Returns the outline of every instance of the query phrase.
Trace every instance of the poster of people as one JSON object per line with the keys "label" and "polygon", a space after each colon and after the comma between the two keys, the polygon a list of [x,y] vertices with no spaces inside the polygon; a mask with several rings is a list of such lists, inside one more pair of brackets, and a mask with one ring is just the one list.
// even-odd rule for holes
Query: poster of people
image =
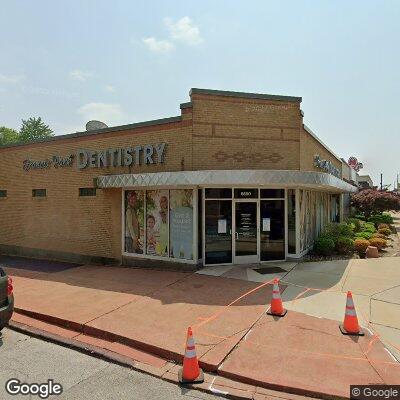
{"label": "poster of people", "polygon": [[190,189],[181,189],[177,190],[170,190],[170,256],[175,258],[188,259],[193,259],[193,191]]}
{"label": "poster of people", "polygon": [[131,190],[125,192],[125,252],[130,253],[143,254],[144,228],[144,191],[140,190]]}
{"label": "poster of people", "polygon": [[168,211],[169,207],[168,200],[168,190],[151,190],[146,192],[146,254],[151,255],[164,256],[168,256]]}

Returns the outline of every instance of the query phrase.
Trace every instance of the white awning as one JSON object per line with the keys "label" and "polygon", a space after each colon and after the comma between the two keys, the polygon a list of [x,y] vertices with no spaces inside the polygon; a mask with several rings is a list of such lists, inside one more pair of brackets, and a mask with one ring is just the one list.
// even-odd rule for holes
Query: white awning
{"label": "white awning", "polygon": [[99,176],[97,179],[97,186],[104,189],[113,188],[164,187],[201,186],[199,187],[246,186],[259,186],[285,188],[305,188],[317,190],[324,190],[338,193],[351,192],[356,192],[358,189],[354,186],[328,173],[301,171],[275,170],[204,170],[202,171],[186,171],[109,175]]}

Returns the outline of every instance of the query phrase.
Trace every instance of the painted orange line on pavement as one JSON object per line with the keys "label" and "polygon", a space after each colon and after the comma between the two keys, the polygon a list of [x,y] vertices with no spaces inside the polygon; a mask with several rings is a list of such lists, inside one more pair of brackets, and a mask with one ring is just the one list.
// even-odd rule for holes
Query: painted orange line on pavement
{"label": "painted orange line on pavement", "polygon": [[239,301],[250,294],[254,292],[267,285],[271,284],[274,280],[270,280],[245,293],[227,305],[225,306],[214,314],[200,323],[193,326],[193,328],[198,328],[202,326],[207,323],[208,323],[217,318],[226,311],[226,309]]}
{"label": "painted orange line on pavement", "polygon": [[[302,352],[307,354],[325,357],[327,358],[342,359],[359,361],[368,362],[368,363],[373,362],[379,364],[385,364],[400,367],[400,363],[391,361],[385,361],[365,358],[361,357],[347,356],[328,353],[324,353],[308,351],[303,349],[296,348],[297,349],[292,349],[298,352]],[[251,347],[262,347],[266,345],[249,340],[245,341],[247,342],[243,342],[243,345]]]}

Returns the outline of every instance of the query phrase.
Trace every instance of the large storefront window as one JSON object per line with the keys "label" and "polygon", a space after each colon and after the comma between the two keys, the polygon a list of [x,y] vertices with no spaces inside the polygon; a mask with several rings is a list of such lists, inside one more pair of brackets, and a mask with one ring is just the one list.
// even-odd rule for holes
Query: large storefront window
{"label": "large storefront window", "polygon": [[193,191],[191,190],[184,189],[182,190],[170,190],[170,256],[174,258],[188,259],[193,260]]}
{"label": "large storefront window", "polygon": [[125,252],[136,254],[143,254],[144,240],[144,190],[131,190],[125,192]]}
{"label": "large storefront window", "polygon": [[151,190],[146,192],[146,254],[160,256],[168,256],[168,190]]}
{"label": "large storefront window", "polygon": [[124,252],[131,254],[141,254],[159,257],[169,257],[177,259],[193,260],[194,239],[193,220],[193,189],[186,189],[172,190],[163,189],[159,190],[125,190],[125,200],[124,204],[125,210],[125,235]]}
{"label": "large storefront window", "polygon": [[281,260],[285,259],[285,237],[284,216],[285,214],[284,209],[284,200],[261,200],[260,203],[260,257],[261,261],[277,260]]}
{"label": "large storefront window", "polygon": [[300,252],[304,252],[311,247],[316,239],[324,229],[328,222],[330,222],[329,214],[329,199],[330,195],[327,193],[304,190],[300,190],[299,202],[300,236]]}

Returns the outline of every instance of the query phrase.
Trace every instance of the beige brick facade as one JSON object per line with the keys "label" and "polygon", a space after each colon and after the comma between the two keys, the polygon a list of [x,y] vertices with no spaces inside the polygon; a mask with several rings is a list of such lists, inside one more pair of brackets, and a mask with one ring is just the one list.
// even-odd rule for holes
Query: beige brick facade
{"label": "beige brick facade", "polygon": [[[87,135],[69,135],[45,142],[4,148],[0,148],[0,190],[7,190],[7,198],[0,198],[0,245],[4,251],[15,249],[40,249],[47,257],[63,258],[63,253],[121,260],[121,189],[102,190],[98,189],[96,197],[79,197],[79,188],[92,187],[95,178],[99,175],[167,171],[220,169],[265,169],[318,171],[313,165],[313,156],[317,153],[340,167],[337,158],[304,130],[299,100],[250,98],[197,93],[193,91],[191,101],[182,108],[181,117],[158,122],[128,126]],[[113,167],[76,169],[76,159],[72,166],[60,168],[51,167],[26,171],[22,168],[24,160],[46,160],[55,155],[63,157],[76,153],[77,149],[99,150],[130,147],[167,142],[164,164]],[[32,189],[47,189],[47,196],[43,198],[32,198]]]}

